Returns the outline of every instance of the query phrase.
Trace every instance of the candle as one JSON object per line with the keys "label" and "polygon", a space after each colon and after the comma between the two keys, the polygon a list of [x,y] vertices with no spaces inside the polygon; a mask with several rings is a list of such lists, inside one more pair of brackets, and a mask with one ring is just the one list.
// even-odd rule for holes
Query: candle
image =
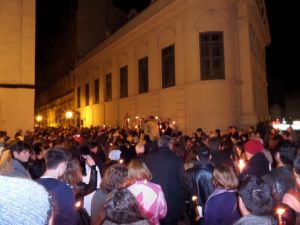
{"label": "candle", "polygon": [[124,161],[123,159],[120,159],[119,162],[120,163],[122,164]]}
{"label": "candle", "polygon": [[155,116],[156,121],[158,118],[158,116]]}
{"label": "candle", "polygon": [[75,205],[76,208],[80,208],[81,204],[81,201],[77,201]]}
{"label": "candle", "polygon": [[173,125],[175,125],[175,123],[177,122],[173,121]]}
{"label": "candle", "polygon": [[238,165],[238,166],[240,170],[241,173],[246,165],[243,159],[240,159]]}
{"label": "candle", "polygon": [[284,208],[279,208],[281,207],[277,208],[276,213],[277,211],[278,219],[278,225],[283,225],[282,216],[284,214],[285,210]]}
{"label": "candle", "polygon": [[196,206],[195,210],[197,215],[195,219],[195,221],[197,221],[202,217],[203,217],[202,211],[202,207],[198,205],[198,203],[197,198],[198,200],[197,196],[193,195],[195,196],[192,196],[192,201],[195,202]]}

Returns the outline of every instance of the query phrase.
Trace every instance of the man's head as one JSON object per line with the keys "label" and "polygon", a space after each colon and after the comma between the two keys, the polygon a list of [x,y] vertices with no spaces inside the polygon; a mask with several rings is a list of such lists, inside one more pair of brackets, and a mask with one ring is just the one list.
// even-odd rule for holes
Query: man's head
{"label": "man's head", "polygon": [[217,137],[212,137],[208,139],[208,144],[209,148],[211,151],[212,152],[218,152],[220,150],[221,146],[221,142],[219,138]]}
{"label": "man's head", "polygon": [[293,167],[294,159],[296,158],[297,152],[297,148],[295,144],[290,141],[281,141],[283,142],[279,142],[277,147],[276,150],[275,158],[278,166],[282,164],[290,167],[291,168]]}
{"label": "man's head", "polygon": [[246,176],[242,181],[239,188],[239,207],[241,212],[243,216],[250,214],[251,214],[259,216],[268,215],[272,210],[274,202],[272,197],[272,193],[270,187],[265,183],[261,181],[257,178],[254,176]]}
{"label": "man's head", "polygon": [[169,148],[171,147],[171,137],[167,135],[163,135],[159,138],[158,143],[158,147]]}
{"label": "man's head", "polygon": [[52,148],[53,149],[48,150],[45,156],[46,162],[46,166],[47,170],[55,170],[59,176],[63,175],[66,169],[67,162],[69,158],[69,157],[65,151],[64,149],[56,147]]}
{"label": "man's head", "polygon": [[30,151],[31,149],[29,145],[22,141],[16,141],[10,146],[10,150],[12,155],[14,159],[16,159],[21,162],[26,163],[24,162],[28,162],[30,155]]}
{"label": "man's head", "polygon": [[143,154],[145,150],[145,148],[143,144],[142,143],[138,143],[135,147],[136,154]]}
{"label": "man's head", "polygon": [[264,147],[263,146],[262,142],[256,139],[252,139],[248,141],[247,141],[245,145],[244,146],[245,151],[246,155],[247,158],[250,159],[256,154],[262,152]]}

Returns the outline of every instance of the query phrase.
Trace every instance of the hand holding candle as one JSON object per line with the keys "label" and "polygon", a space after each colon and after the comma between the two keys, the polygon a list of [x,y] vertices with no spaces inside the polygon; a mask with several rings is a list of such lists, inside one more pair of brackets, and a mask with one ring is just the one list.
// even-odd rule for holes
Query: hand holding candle
{"label": "hand holding candle", "polygon": [[283,213],[284,215],[285,209],[283,208],[279,208],[281,207],[277,208],[276,212],[278,216],[278,225],[283,225],[284,224],[282,218]]}

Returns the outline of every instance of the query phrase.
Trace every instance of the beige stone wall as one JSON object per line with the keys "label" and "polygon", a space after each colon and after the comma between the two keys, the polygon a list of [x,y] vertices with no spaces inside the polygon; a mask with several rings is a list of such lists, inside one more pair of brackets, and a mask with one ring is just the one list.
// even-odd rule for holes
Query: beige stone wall
{"label": "beige stone wall", "polygon": [[35,0],[11,0],[9,1],[0,1],[0,86],[0,130],[4,130],[8,131],[9,135],[13,135],[17,129],[29,130],[33,130],[34,114],[34,93],[35,71]]}
{"label": "beige stone wall", "polygon": [[[173,119],[182,131],[191,134],[196,128],[201,127],[208,131],[217,128],[226,129],[229,125],[242,126],[254,125],[258,121],[268,116],[267,103],[265,69],[264,62],[258,60],[251,52],[249,29],[252,25],[260,46],[266,46],[269,41],[268,31],[260,21],[251,1],[215,0],[162,0],[156,2],[106,41],[99,46],[80,62],[75,69],[75,91],[80,85],[82,107],[77,109],[81,114],[85,126],[106,124],[111,125],[122,125],[126,114],[130,116],[138,115],[144,117],[152,115]],[[222,31],[224,36],[225,80],[201,80],[200,70],[201,71],[199,47],[199,32]],[[161,49],[171,44],[175,44],[175,66],[176,86],[164,89],[161,88]],[[149,59],[149,92],[138,95],[138,71],[137,60],[147,55]],[[119,99],[119,68],[128,64],[128,97]],[[104,103],[104,75],[112,72],[112,101]],[[93,104],[93,85],[96,78],[100,78],[100,104]],[[83,107],[85,100],[85,85],[88,81],[90,85],[90,105]],[[259,68],[259,73],[252,72]]]}

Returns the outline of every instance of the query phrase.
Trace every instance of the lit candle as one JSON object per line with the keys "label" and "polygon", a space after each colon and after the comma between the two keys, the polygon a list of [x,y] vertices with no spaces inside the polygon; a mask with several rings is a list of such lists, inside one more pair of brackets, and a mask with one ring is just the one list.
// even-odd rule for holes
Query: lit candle
{"label": "lit candle", "polygon": [[155,116],[155,119],[158,120],[158,116]]}
{"label": "lit candle", "polygon": [[120,159],[119,162],[120,163],[122,164],[124,161],[123,159]]}
{"label": "lit candle", "polygon": [[278,225],[283,225],[282,216],[284,214],[285,210],[284,208],[277,208],[276,213],[277,211],[278,217]]}
{"label": "lit candle", "polygon": [[162,127],[162,125],[159,125],[160,130]]}
{"label": "lit candle", "polygon": [[246,165],[243,159],[240,159],[238,165],[238,166],[240,170],[241,173]]}
{"label": "lit candle", "polygon": [[197,196],[193,195],[195,196],[192,196],[192,201],[195,202],[196,206],[195,210],[197,215],[197,218],[196,216],[195,221],[197,221],[202,217],[203,217],[202,211],[202,207],[198,205],[198,203],[197,198],[198,200]]}
{"label": "lit candle", "polygon": [[162,129],[162,133],[166,132],[164,131],[166,130]]}
{"label": "lit candle", "polygon": [[81,206],[81,201],[77,201],[75,205],[76,208],[80,208]]}
{"label": "lit candle", "polygon": [[173,121],[173,125],[175,125],[175,123],[177,122]]}

